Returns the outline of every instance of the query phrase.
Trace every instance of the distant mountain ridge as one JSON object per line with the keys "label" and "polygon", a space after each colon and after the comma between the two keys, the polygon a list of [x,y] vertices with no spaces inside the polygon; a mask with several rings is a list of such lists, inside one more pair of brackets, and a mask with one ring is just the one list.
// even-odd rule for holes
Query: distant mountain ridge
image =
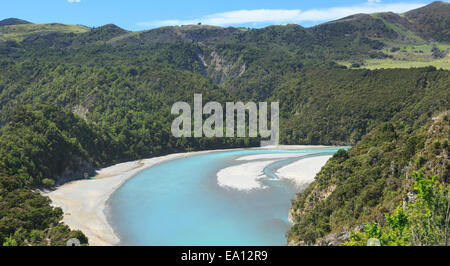
{"label": "distant mountain ridge", "polygon": [[[320,40],[333,38],[333,36],[342,36],[342,34],[359,34],[369,38],[394,39],[413,42],[418,40],[450,42],[450,4],[445,2],[438,1],[417,9],[401,14],[397,14],[390,12],[370,14],[356,14],[340,19],[328,22],[309,28],[303,28],[305,32],[312,34],[312,37]],[[130,32],[112,24],[109,24],[104,26],[90,29],[90,34],[92,39],[122,43],[131,42],[165,42],[188,41],[212,41],[229,37],[231,35],[241,35],[253,31],[248,29],[231,27],[224,28],[216,26],[199,25],[169,26],[136,32]],[[30,22],[14,18],[11,18],[0,21],[0,27],[5,26],[12,26],[26,24],[31,24]],[[0,37],[4,34],[0,30]],[[102,35],[102,37],[95,37],[95,35]],[[50,24],[42,24],[43,27]],[[109,34],[104,33],[109,30]],[[274,26],[270,26],[264,29],[266,29]]]}
{"label": "distant mountain ridge", "polygon": [[390,12],[367,14],[356,14],[334,21],[329,22],[312,27],[313,30],[319,34],[325,33],[330,35],[337,34],[346,34],[359,33],[371,38],[396,39],[413,42],[421,38],[427,41],[439,41],[450,42],[450,4],[443,2],[435,2],[431,4],[402,14],[397,14]]}
{"label": "distant mountain ridge", "polygon": [[444,2],[433,2],[433,3],[424,7],[418,9],[412,10],[404,14],[404,15],[414,26],[413,30],[418,33],[421,37],[429,39],[429,38],[433,38],[437,41],[441,41],[450,42],[450,3]]}
{"label": "distant mountain ridge", "polygon": [[5,26],[15,25],[26,24],[32,24],[32,23],[27,21],[15,18],[9,18],[0,21],[0,27]]}
{"label": "distant mountain ridge", "polygon": [[[334,21],[327,22],[310,28],[304,28],[297,25],[305,30],[301,34],[311,34],[311,37],[322,41],[325,35],[328,39],[334,36],[341,36],[347,34],[361,34],[370,38],[378,38],[391,40],[395,39],[412,42],[422,39],[426,41],[439,41],[450,42],[450,4],[445,2],[434,2],[431,4],[408,12],[403,14],[397,14],[390,12],[370,14],[356,14]],[[164,42],[187,41],[199,41],[216,40],[221,38],[225,38],[230,35],[245,35],[250,32],[257,31],[263,31],[277,26],[271,26],[261,29],[248,29],[231,27],[225,28],[213,26],[189,25],[183,26],[170,26],[147,30],[133,33],[120,39],[122,43],[126,40],[130,41],[139,39],[143,42]],[[279,31],[286,26],[278,26]]]}

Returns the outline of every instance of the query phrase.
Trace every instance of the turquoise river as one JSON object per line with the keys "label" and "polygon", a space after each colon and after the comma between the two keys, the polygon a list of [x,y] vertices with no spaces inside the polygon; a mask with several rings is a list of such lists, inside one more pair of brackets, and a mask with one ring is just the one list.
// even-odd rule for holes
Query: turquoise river
{"label": "turquoise river", "polygon": [[[334,147],[325,149],[277,150],[253,149],[223,151],[199,154],[164,162],[142,171],[122,185],[108,200],[107,217],[114,230],[121,240],[121,245],[235,245],[239,246],[252,245],[286,245],[285,234],[289,227],[288,214],[290,203],[299,189],[290,181],[276,178],[276,170],[295,161],[314,156],[331,155],[339,149]],[[242,191],[219,186],[217,180],[217,171],[240,163],[235,159],[246,155],[267,154],[277,154],[279,153],[304,153],[291,158],[280,159],[264,168],[264,174],[268,177],[261,181],[267,188]]]}

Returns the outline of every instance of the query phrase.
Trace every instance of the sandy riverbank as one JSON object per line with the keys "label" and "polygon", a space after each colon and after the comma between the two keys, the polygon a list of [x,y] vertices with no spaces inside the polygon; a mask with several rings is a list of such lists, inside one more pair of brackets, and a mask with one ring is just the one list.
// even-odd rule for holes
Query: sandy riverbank
{"label": "sandy riverbank", "polygon": [[[206,151],[181,153],[124,163],[119,164],[99,170],[94,178],[70,182],[60,186],[55,190],[44,194],[50,197],[54,206],[61,207],[64,213],[63,222],[73,229],[78,229],[84,232],[88,236],[90,245],[116,245],[120,241],[107,221],[105,213],[106,203],[112,193],[126,181],[141,171],[159,163],[171,160],[208,152],[217,152],[218,150]],[[319,148],[331,148],[324,146],[302,146],[282,146],[270,147],[270,149],[296,149]],[[257,173],[261,172],[264,168],[266,164],[252,165],[252,172]],[[279,154],[274,157],[278,158]],[[236,178],[234,181],[238,182]]]}
{"label": "sandy riverbank", "polygon": [[119,164],[99,170],[94,178],[74,181],[60,186],[55,190],[44,194],[50,197],[54,206],[61,207],[64,213],[63,222],[67,224],[72,229],[78,229],[85,233],[89,239],[89,244],[97,246],[110,245],[116,245],[120,241],[107,221],[105,214],[106,203],[111,194],[126,181],[141,171],[161,162],[212,151],[195,152],[181,153],[129,162]]}

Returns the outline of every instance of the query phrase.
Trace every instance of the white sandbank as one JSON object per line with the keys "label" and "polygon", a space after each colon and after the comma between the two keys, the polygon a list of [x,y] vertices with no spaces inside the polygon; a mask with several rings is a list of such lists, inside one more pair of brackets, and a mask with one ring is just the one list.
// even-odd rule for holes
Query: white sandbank
{"label": "white sandbank", "polygon": [[248,161],[266,159],[282,159],[296,157],[304,156],[309,154],[311,153],[282,153],[276,154],[278,153],[275,153],[271,154],[262,154],[250,155],[237,158],[236,160],[241,161]]}
{"label": "white sandbank", "polygon": [[277,160],[264,160],[266,161],[250,162],[225,168],[221,170],[217,173],[217,177],[218,185],[223,187],[237,189],[237,190],[248,191],[254,189],[261,189],[266,188],[259,182],[259,179],[266,177],[263,172],[264,168]]}
{"label": "white sandbank", "polygon": [[[220,170],[217,174],[218,185],[227,188],[235,189],[241,191],[250,191],[256,189],[262,189],[267,188],[260,182],[262,178],[268,178],[264,173],[265,166],[266,167],[274,162],[289,158],[293,158],[308,155],[312,153],[288,153],[282,154],[274,153],[272,154],[265,154],[249,155],[237,158],[236,161],[247,161],[244,163],[231,166]],[[299,188],[312,182],[315,176],[325,164],[331,156],[318,156],[316,157],[312,157],[300,159],[277,170],[278,171],[274,174],[281,179],[288,179],[294,182]]]}
{"label": "white sandbank", "polygon": [[[49,196],[54,206],[61,207],[64,213],[63,222],[69,226],[72,230],[81,230],[88,236],[90,245],[117,245],[120,241],[112,228],[109,224],[105,215],[106,203],[112,193],[126,181],[141,171],[159,163],[170,160],[208,152],[227,151],[233,151],[229,149],[227,150],[219,150],[181,153],[129,162],[119,164],[99,170],[96,176],[91,179],[78,180],[61,185],[54,190],[43,194]],[[252,172],[253,176],[257,175],[256,182],[261,186],[258,181],[265,166],[276,160],[266,161],[259,162],[248,162],[252,165],[242,166],[239,171],[229,172],[232,181],[237,172],[243,173]],[[330,146],[281,146],[265,147],[262,149],[287,149],[330,148]],[[242,182],[242,186],[255,186],[255,183],[247,181]],[[239,186],[241,186],[239,179],[234,179]],[[229,181],[222,181],[225,185]]]}
{"label": "white sandbank", "polygon": [[321,169],[325,164],[332,156],[323,156],[311,157],[299,160],[291,164],[285,166],[277,170],[278,171],[274,174],[278,177],[288,179],[294,182],[297,186],[301,187],[306,185],[312,182],[317,173],[319,173]]}
{"label": "white sandbank", "polygon": [[289,150],[312,149],[317,149],[336,148],[341,146],[333,146],[315,145],[269,145],[271,146],[266,146],[259,148],[262,149],[281,150]]}

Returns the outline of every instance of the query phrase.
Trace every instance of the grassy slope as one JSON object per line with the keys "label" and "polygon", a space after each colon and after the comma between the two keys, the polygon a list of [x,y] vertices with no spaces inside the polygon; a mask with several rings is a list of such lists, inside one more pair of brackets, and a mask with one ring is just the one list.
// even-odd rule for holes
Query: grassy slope
{"label": "grassy slope", "polygon": [[[400,24],[393,23],[385,19],[386,13],[376,13],[370,15],[374,18],[379,19],[389,28],[396,32],[401,37],[397,40],[388,40],[378,39],[386,44],[386,47],[381,51],[392,58],[376,59],[365,59],[362,68],[369,69],[382,69],[403,68],[422,67],[433,66],[437,68],[450,69],[450,55],[447,55],[445,58],[437,59],[432,58],[431,51],[433,44],[443,51],[446,49],[450,49],[450,44],[448,43],[431,42],[427,41]],[[340,61],[339,64],[349,67],[352,65],[352,61]],[[394,52],[390,51],[392,47],[400,48],[400,50]]]}
{"label": "grassy slope", "polygon": [[[384,42],[388,45],[381,51],[385,54],[391,56],[383,59],[372,59],[372,58],[363,60],[364,64],[360,68],[371,69],[384,69],[403,68],[422,67],[433,66],[439,69],[440,68],[450,70],[450,53],[444,58],[436,59],[432,57],[431,50],[433,44],[429,43],[421,44],[414,44],[395,41]],[[450,48],[450,44],[444,43],[433,43],[442,51]],[[350,61],[338,61],[339,64],[351,68],[352,62]],[[392,52],[391,50],[394,46],[401,49],[398,51]]]}
{"label": "grassy slope", "polygon": [[54,32],[65,33],[83,33],[91,30],[87,27],[79,25],[71,25],[65,24],[53,23],[51,24],[27,24],[13,25],[0,27],[0,38],[6,40],[10,40],[21,41],[28,36],[35,34],[42,34]]}
{"label": "grassy slope", "polygon": [[426,43],[426,41],[420,37],[418,36],[410,30],[405,28],[401,25],[390,22],[384,18],[383,13],[374,13],[376,14],[371,14],[371,16],[377,19],[379,19],[389,28],[393,30],[400,36],[406,39],[407,40],[417,43]]}

